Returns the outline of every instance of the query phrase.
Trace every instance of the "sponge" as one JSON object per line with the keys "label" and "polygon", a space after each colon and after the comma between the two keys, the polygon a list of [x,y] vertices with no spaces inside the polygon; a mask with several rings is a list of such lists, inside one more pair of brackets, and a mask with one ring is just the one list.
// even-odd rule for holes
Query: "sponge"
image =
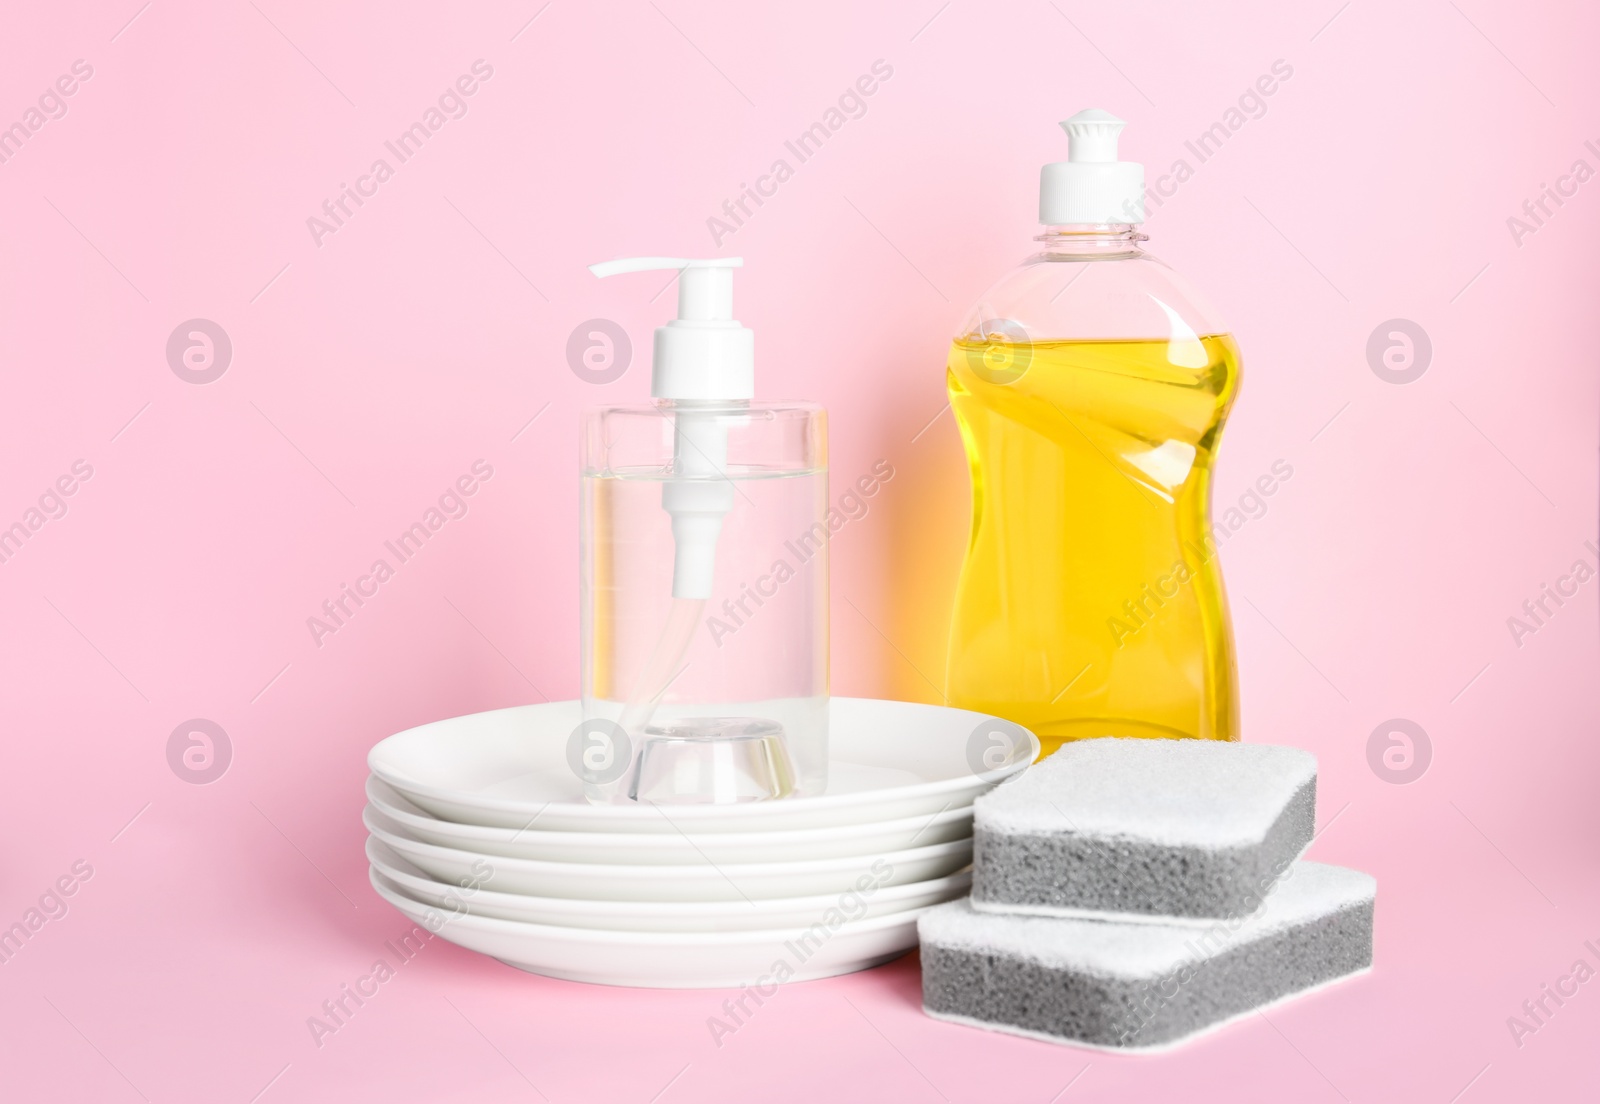
{"label": "sponge", "polygon": [[1016,779],[976,801],[973,907],[981,911],[1024,912],[1055,916],[1114,915],[1116,919],[1147,919],[1165,923],[1245,916],[1254,910],[1277,876],[1305,850],[1313,835],[1317,766],[1313,755],[1290,747],[1210,741],[1104,738],[1069,743]]}
{"label": "sponge", "polygon": [[934,907],[919,919],[925,1012],[934,1018],[1038,1038],[1120,1049],[1154,1049],[1167,1046],[1295,994],[1370,968],[1375,881],[1363,872],[1299,861],[1282,876],[1256,915],[1213,922],[1207,927],[980,913],[963,900]]}

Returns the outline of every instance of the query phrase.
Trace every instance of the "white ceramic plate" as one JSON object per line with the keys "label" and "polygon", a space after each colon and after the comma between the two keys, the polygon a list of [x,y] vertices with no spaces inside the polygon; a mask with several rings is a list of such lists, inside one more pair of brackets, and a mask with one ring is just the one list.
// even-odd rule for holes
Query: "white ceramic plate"
{"label": "white ceramic plate", "polygon": [[1025,769],[1040,749],[1033,734],[979,713],[926,704],[834,697],[830,703],[830,760],[828,790],[820,795],[726,806],[673,806],[671,823],[649,805],[590,805],[566,759],[568,739],[583,718],[579,702],[554,702],[475,714],[420,726],[381,740],[368,755],[371,772],[439,819],[460,823],[566,832],[738,832],[805,829],[903,819],[968,806],[979,793]]}
{"label": "white ceramic plate", "polygon": [[[778,862],[877,854],[969,838],[972,834],[973,806],[886,822],[773,832],[618,833],[541,831],[538,819],[526,830],[456,823],[435,818],[376,777],[368,777],[366,792],[369,803],[419,841],[488,855],[548,861],[635,864],[677,864]],[[650,806],[668,822],[676,820],[676,811],[660,806]]]}
{"label": "white ceramic plate", "polygon": [[831,907],[841,907],[853,919],[867,919],[925,907],[967,895],[973,875],[966,871],[931,880],[858,892],[842,901],[840,895],[716,902],[663,902],[595,901],[531,896],[498,892],[484,888],[470,889],[435,880],[378,839],[370,836],[365,849],[372,866],[411,899],[450,914],[458,912],[550,926],[626,931],[681,932],[756,931],[810,926]]}
{"label": "white ceramic plate", "polygon": [[874,855],[804,861],[748,864],[640,865],[552,862],[489,856],[417,841],[369,805],[363,812],[363,821],[373,835],[437,880],[458,885],[467,880],[499,891],[537,896],[622,901],[738,901],[844,893],[864,880],[880,888],[944,877],[966,867],[971,861],[972,839]]}
{"label": "white ceramic plate", "polygon": [[446,940],[524,970],[560,979],[610,985],[661,988],[742,988],[761,984],[764,997],[773,995],[767,988],[784,981],[822,978],[868,968],[903,955],[917,944],[916,920],[924,908],[828,927],[822,916],[809,928],[751,932],[665,933],[598,930],[549,926],[474,915],[457,916],[441,923],[438,911],[407,896],[375,869],[370,878],[376,891],[411,920]]}

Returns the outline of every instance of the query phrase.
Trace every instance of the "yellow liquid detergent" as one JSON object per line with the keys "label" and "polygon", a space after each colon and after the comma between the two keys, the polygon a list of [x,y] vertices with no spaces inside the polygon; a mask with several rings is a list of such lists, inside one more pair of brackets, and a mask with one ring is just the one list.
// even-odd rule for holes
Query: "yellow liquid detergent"
{"label": "yellow liquid detergent", "polygon": [[949,704],[1005,717],[1036,732],[1047,755],[1067,740],[1110,735],[1237,740],[1238,700],[1231,626],[1209,521],[1210,478],[1216,444],[1239,383],[1239,353],[1226,334],[1187,339],[953,343],[947,367],[948,389],[969,461],[973,495],[971,533],[952,618],[947,675]]}

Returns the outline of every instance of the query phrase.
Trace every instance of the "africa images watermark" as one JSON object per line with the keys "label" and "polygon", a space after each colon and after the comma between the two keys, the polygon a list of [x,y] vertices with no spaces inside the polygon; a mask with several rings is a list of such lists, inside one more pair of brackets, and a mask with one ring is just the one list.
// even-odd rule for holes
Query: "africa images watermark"
{"label": "africa images watermark", "polygon": [[[1237,97],[1234,105],[1226,109],[1219,119],[1193,139],[1184,141],[1184,149],[1196,159],[1192,165],[1186,157],[1176,159],[1166,173],[1149,179],[1143,196],[1145,212],[1158,209],[1195,176],[1197,167],[1214,157],[1228,141],[1246,127],[1249,122],[1261,119],[1269,110],[1269,101],[1294,74],[1292,65],[1280,57]],[[1130,218],[1138,215],[1139,201],[1128,200],[1124,209]]]}
{"label": "africa images watermark", "polygon": [[338,994],[322,1002],[321,1016],[311,1016],[305,1021],[312,1040],[320,1050],[329,1038],[348,1024],[365,1004],[379,993],[383,985],[398,975],[398,969],[416,958],[441,929],[457,917],[468,914],[467,900],[495,875],[489,860],[479,857],[472,866],[472,877],[461,879],[444,894],[449,903],[448,910],[428,908],[420,925],[415,925],[396,939],[386,940],[382,946],[389,954],[379,955],[367,972],[357,976],[352,983],[340,983]]}
{"label": "africa images watermark", "polygon": [[470,65],[470,72],[461,75],[436,98],[435,105],[427,108],[420,117],[392,139],[384,142],[384,147],[394,159],[393,166],[386,157],[375,158],[367,172],[358,176],[352,186],[341,181],[336,198],[323,201],[322,216],[307,217],[306,224],[315,244],[320,248],[325,239],[344,227],[366,200],[376,196],[381,186],[394,177],[397,167],[406,163],[421,150],[424,144],[450,121],[463,118],[469,111],[468,101],[494,74],[494,68],[483,59],[477,59]]}
{"label": "africa images watermark", "polygon": [[753,583],[741,582],[737,595],[723,601],[720,616],[714,614],[705,621],[715,646],[722,647],[725,638],[738,632],[766,601],[776,596],[783,585],[798,574],[797,566],[809,563],[848,523],[865,518],[870,508],[869,502],[896,473],[888,460],[878,460],[869,473],[857,479],[851,489],[841,494],[835,506],[828,509],[823,518],[783,544],[784,554],[776,558],[766,573],[757,577]]}
{"label": "africa images watermark", "polygon": [[1426,329],[1414,320],[1396,317],[1380,322],[1369,335],[1366,346],[1367,362],[1376,377],[1391,385],[1407,385],[1415,382],[1426,373],[1431,363],[1433,348],[1431,338]]}
{"label": "africa images watermark", "polygon": [[220,779],[227,771],[233,757],[232,741],[220,724],[205,718],[192,718],[181,723],[172,730],[166,745],[166,760],[174,775],[184,782],[195,785],[207,785]]}
{"label": "africa images watermark", "polygon": [[482,484],[494,476],[495,470],[487,461],[480,459],[473,462],[469,471],[456,479],[418,519],[392,539],[384,541],[384,548],[395,560],[393,566],[385,556],[376,557],[366,573],[357,577],[354,584],[342,583],[335,597],[324,601],[320,615],[306,618],[306,625],[318,647],[323,647],[326,638],[345,626],[368,600],[377,595],[382,585],[394,577],[399,567],[410,561],[449,521],[464,518],[469,511],[468,499],[480,490]]}
{"label": "africa images watermark", "polygon": [[[1564,974],[1557,977],[1553,984],[1541,983],[1538,995],[1523,1002],[1521,1008],[1522,1016],[1514,1015],[1508,1017],[1506,1023],[1512,1039],[1518,1049],[1524,1047],[1526,1038],[1541,1031],[1568,1001],[1580,993],[1580,987],[1597,974],[1597,968],[1585,957],[1580,955]],[[1584,949],[1600,965],[1600,948],[1593,939],[1584,942]]]}
{"label": "africa images watermark", "polygon": [[36,904],[25,910],[19,919],[6,928],[0,928],[0,965],[8,964],[51,920],[58,922],[66,917],[69,911],[67,899],[75,895],[83,885],[93,877],[94,869],[85,859],[73,862],[68,872],[56,878],[49,888],[37,898]]}
{"label": "africa images watermark", "polygon": [[177,377],[187,383],[198,385],[213,383],[224,375],[231,363],[233,352],[231,337],[221,325],[210,319],[194,318],[178,324],[169,336],[166,347],[166,354],[169,366]]}
{"label": "africa images watermark", "polygon": [[868,101],[894,74],[894,68],[882,59],[876,59],[865,73],[843,91],[821,117],[794,138],[784,142],[785,151],[795,159],[793,166],[786,156],[775,159],[767,171],[756,177],[754,184],[741,183],[735,197],[723,202],[720,215],[709,216],[705,222],[715,245],[720,246],[724,240],[734,234],[786,183],[795,176],[795,166],[807,162],[820,150],[828,139],[843,129],[848,122],[862,118],[868,112]]}
{"label": "africa images watermark", "polygon": [[80,82],[88,82],[94,75],[94,68],[84,59],[77,59],[71,64],[69,73],[62,74],[37,97],[35,105],[27,108],[16,121],[8,126],[0,126],[0,164],[8,162],[18,154],[26,142],[49,122],[63,118],[69,111],[68,99],[80,89]]}
{"label": "africa images watermark", "polygon": [[1545,627],[1567,601],[1576,597],[1582,585],[1595,577],[1600,567],[1600,547],[1592,538],[1585,541],[1583,547],[1596,560],[1593,564],[1582,558],[1576,559],[1567,572],[1557,577],[1554,584],[1542,583],[1535,597],[1523,601],[1521,615],[1506,618],[1506,624],[1514,642],[1519,649],[1524,646],[1525,638],[1535,634]]}
{"label": "africa images watermark", "polygon": [[[1521,248],[1529,238],[1542,229],[1567,200],[1576,196],[1581,186],[1594,177],[1596,171],[1581,157],[1574,161],[1566,173],[1557,176],[1552,185],[1541,181],[1536,196],[1523,202],[1521,217],[1513,215],[1506,218],[1506,225],[1517,247]],[[1591,138],[1583,146],[1593,156],[1600,160],[1600,146]]]}
{"label": "africa images watermark", "polygon": [[84,459],[77,459],[40,494],[32,505],[22,511],[19,520],[7,525],[0,523],[0,564],[9,562],[36,533],[43,529],[48,522],[64,518],[69,510],[68,500],[95,474],[93,467]]}
{"label": "africa images watermark", "polygon": [[1225,543],[1249,522],[1264,517],[1269,509],[1267,501],[1295,472],[1287,460],[1279,459],[1272,463],[1268,474],[1263,475],[1219,516],[1212,535],[1187,539],[1182,546],[1193,558],[1176,560],[1170,571],[1142,587],[1137,594],[1121,603],[1121,615],[1107,618],[1107,627],[1117,648],[1123,648],[1129,639],[1155,620],[1164,605],[1179,595],[1183,586],[1191,584],[1217,554]]}
{"label": "africa images watermark", "polygon": [[870,898],[893,877],[894,869],[886,859],[879,857],[857,878],[852,888],[839,895],[835,904],[824,911],[816,923],[803,930],[798,937],[783,943],[783,953],[774,960],[769,971],[741,990],[737,996],[723,1001],[722,1008],[725,1017],[714,1015],[707,1018],[706,1025],[719,1050],[727,1037],[736,1034],[773,995],[847,923],[866,916]]}
{"label": "africa images watermark", "polygon": [[1397,717],[1381,722],[1369,735],[1366,747],[1368,764],[1374,775],[1383,781],[1395,785],[1407,785],[1421,778],[1426,772],[1432,760],[1432,744],[1427,732],[1417,723],[1407,718]]}

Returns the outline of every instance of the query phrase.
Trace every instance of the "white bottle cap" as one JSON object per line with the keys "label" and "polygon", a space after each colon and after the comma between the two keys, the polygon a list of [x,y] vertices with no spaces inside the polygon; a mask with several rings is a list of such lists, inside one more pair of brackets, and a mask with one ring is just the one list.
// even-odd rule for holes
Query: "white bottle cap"
{"label": "white bottle cap", "polygon": [[1068,161],[1046,164],[1040,172],[1040,222],[1046,225],[1081,224],[1138,224],[1144,221],[1144,174],[1142,164],[1117,160],[1118,137],[1126,123],[1102,109],[1087,109],[1060,123],[1069,139]]}
{"label": "white bottle cap", "polygon": [[655,330],[652,376],[652,398],[673,400],[704,401],[748,400],[754,397],[753,332],[732,318],[732,268],[742,267],[741,257],[706,259],[643,257],[616,260],[589,266],[598,278],[621,273],[680,269],[678,318]]}

